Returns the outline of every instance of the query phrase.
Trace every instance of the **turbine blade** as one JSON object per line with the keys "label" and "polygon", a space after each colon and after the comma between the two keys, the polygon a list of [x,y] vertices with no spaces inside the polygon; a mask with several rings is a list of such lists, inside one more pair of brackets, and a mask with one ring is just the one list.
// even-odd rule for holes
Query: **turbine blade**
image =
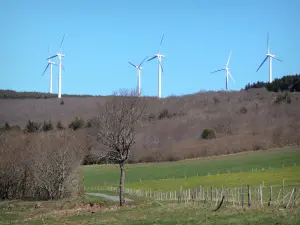
{"label": "turbine blade", "polygon": [[258,68],[256,72],[257,72],[267,59],[268,57],[267,55],[266,57]]}
{"label": "turbine blade", "polygon": [[219,69],[221,70],[217,70],[210,73],[213,73],[225,70],[226,69]]}
{"label": "turbine blade", "polygon": [[42,77],[48,68],[50,63],[48,63],[42,75]]}
{"label": "turbine blade", "polygon": [[154,56],[148,60],[146,61],[150,61],[156,58],[158,56],[156,55]]}
{"label": "turbine blade", "polygon": [[149,56],[146,56],[143,61],[142,61],[138,67],[142,67],[141,66],[148,57]]}
{"label": "turbine blade", "polygon": [[277,58],[274,56],[275,57],[271,57],[279,61],[283,62],[281,59]]}
{"label": "turbine blade", "polygon": [[164,72],[163,69],[161,62],[159,60],[159,64],[161,68],[162,72]]}
{"label": "turbine blade", "polygon": [[130,64],[136,68],[138,67],[130,62],[127,62]]}
{"label": "turbine blade", "polygon": [[57,55],[53,55],[55,56],[52,56],[46,59],[47,60],[52,58],[57,57]]}
{"label": "turbine blade", "polygon": [[164,34],[163,34],[160,44],[160,46],[158,52],[160,52],[161,46],[164,38]]}
{"label": "turbine blade", "polygon": [[226,66],[227,67],[230,61],[231,56],[232,52],[232,51],[231,49],[230,53]]}
{"label": "turbine blade", "polygon": [[230,72],[228,70],[228,73],[235,84],[235,81],[232,76]]}
{"label": "turbine blade", "polygon": [[62,45],[64,41],[65,35],[64,33],[64,35],[60,45],[59,52],[61,52]]}

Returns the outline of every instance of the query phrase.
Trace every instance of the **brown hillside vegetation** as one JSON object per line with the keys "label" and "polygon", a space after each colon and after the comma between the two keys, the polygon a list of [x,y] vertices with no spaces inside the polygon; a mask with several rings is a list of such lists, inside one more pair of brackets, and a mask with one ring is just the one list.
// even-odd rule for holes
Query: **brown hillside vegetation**
{"label": "brown hillside vegetation", "polygon": [[[194,157],[233,153],[242,151],[262,149],[290,144],[300,144],[300,93],[275,93],[262,89],[250,89],[247,91],[221,92],[202,92],[191,95],[179,96],[173,96],[163,99],[150,98],[146,97],[148,104],[148,109],[138,133],[137,140],[131,160],[133,162],[175,160]],[[11,125],[17,125],[24,127],[28,120],[39,121],[50,120],[55,124],[59,119],[66,127],[78,115],[86,120],[98,115],[98,103],[102,104],[111,97],[64,97],[64,105],[60,104],[61,99],[0,99],[0,124],[7,122]],[[201,136],[204,129],[211,129],[215,134],[206,139]]]}

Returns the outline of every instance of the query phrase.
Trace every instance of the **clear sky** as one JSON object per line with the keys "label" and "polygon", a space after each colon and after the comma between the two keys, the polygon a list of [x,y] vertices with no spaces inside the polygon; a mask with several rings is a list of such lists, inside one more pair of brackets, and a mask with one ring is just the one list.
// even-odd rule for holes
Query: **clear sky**
{"label": "clear sky", "polygon": [[[153,0],[149,1],[127,0],[95,0],[91,1],[52,0],[48,1],[34,0],[0,0],[0,89],[11,89],[21,91],[32,91],[49,92],[49,72],[41,76],[47,62],[49,44],[51,54],[55,54],[58,50],[62,37],[66,34],[62,51],[66,55],[63,61],[65,69],[62,75],[62,93],[107,95],[120,88],[135,88],[137,81],[137,70],[127,62],[140,63],[145,56],[151,56],[157,52],[162,35],[166,34],[160,51],[167,56],[163,59],[162,96],[189,94],[204,90],[225,90],[225,71],[209,75],[210,72],[224,67],[231,48],[233,53],[229,66],[236,83],[229,80],[229,89],[238,90],[244,87],[247,82],[268,81],[268,62],[257,73],[256,70],[264,58],[267,50],[266,35],[269,30],[271,52],[281,59],[283,63],[273,60],[273,78],[300,73],[300,0],[255,0],[251,1],[233,0]],[[142,91],[144,95],[157,96],[158,76],[158,61],[154,60],[143,64],[142,79]],[[53,73],[53,92],[57,94],[58,70],[56,67]]]}

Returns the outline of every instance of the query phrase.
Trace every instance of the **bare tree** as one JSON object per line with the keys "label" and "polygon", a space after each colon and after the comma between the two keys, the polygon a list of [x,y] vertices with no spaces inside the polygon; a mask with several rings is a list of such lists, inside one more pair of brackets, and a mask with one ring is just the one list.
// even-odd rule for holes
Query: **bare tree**
{"label": "bare tree", "polygon": [[91,136],[96,143],[100,144],[105,148],[101,151],[103,158],[104,157],[114,164],[119,164],[120,170],[120,181],[119,185],[120,207],[125,203],[124,193],[125,171],[125,164],[130,156],[132,147],[135,143],[135,139],[137,131],[137,127],[144,112],[146,107],[145,102],[142,97],[138,97],[136,90],[130,90],[122,89],[114,93],[112,99],[108,101],[102,106],[98,107],[100,108],[99,116],[94,119],[94,125],[96,125],[94,131]]}

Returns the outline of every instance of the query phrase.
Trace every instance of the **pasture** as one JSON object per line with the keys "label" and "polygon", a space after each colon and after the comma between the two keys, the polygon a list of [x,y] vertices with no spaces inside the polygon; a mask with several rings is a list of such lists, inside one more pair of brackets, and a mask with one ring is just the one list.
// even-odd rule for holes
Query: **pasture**
{"label": "pasture", "polygon": [[[147,190],[163,190],[165,191],[177,189],[183,186],[186,188],[192,188],[201,185],[211,185],[218,186],[222,185],[233,186],[237,186],[242,184],[248,184],[257,185],[263,182],[267,185],[280,185],[284,179],[286,185],[300,185],[300,147],[286,147],[286,148],[266,150],[262,151],[247,152],[231,155],[194,159],[185,160],[174,162],[137,164],[130,164],[126,165],[126,179],[125,186],[129,188],[135,188]],[[93,165],[91,166],[84,166],[84,184],[86,188],[98,186],[117,186],[119,179],[119,169],[117,165]]]}
{"label": "pasture", "polygon": [[[234,208],[228,204],[224,205],[216,212],[211,211],[216,208],[217,201],[208,201],[205,205],[202,201],[196,202],[188,201],[183,204],[167,201],[162,201],[156,198],[146,198],[135,195],[126,194],[126,197],[135,200],[121,209],[117,203],[98,197],[85,195],[83,201],[52,201],[40,202],[41,206],[36,209],[35,202],[17,201],[8,201],[0,203],[0,218],[1,224],[166,224],[289,224],[299,224],[300,218],[299,208],[285,209],[281,204],[277,206],[277,195],[283,180],[285,185],[285,195],[295,186],[299,192],[300,182],[300,147],[286,147],[286,148],[252,152],[246,152],[238,154],[165,163],[131,164],[127,165],[126,180],[125,185],[126,189],[133,189],[159,191],[170,191],[177,190],[181,187],[186,188],[200,187],[198,185],[219,187],[223,186],[232,187],[249,184],[253,187],[260,185],[274,185],[274,207],[261,207],[254,202],[257,198],[255,189],[253,189],[252,206],[247,208],[247,199],[246,194],[244,209],[236,204]],[[101,187],[91,192],[98,192],[117,195],[104,189],[108,187],[117,187],[119,176],[119,169],[117,165],[95,165],[82,167],[84,174],[84,183],[86,190],[94,187]],[[267,203],[269,195],[265,187],[263,201]],[[290,199],[286,198],[285,203]]]}

